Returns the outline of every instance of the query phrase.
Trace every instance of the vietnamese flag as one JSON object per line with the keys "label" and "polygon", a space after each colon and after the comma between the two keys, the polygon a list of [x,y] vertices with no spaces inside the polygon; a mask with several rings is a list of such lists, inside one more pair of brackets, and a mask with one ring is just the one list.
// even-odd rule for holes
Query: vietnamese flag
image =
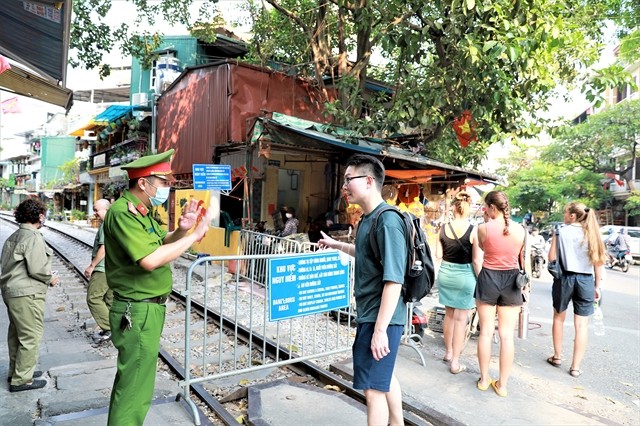
{"label": "vietnamese flag", "polygon": [[476,134],[476,124],[469,110],[464,110],[459,116],[455,118],[452,125],[454,132],[455,132],[459,142],[463,148],[466,148],[470,142],[477,141]]}

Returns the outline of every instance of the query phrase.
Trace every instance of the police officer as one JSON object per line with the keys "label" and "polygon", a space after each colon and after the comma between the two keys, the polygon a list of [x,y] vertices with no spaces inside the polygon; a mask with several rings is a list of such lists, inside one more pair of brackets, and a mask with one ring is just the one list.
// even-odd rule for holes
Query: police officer
{"label": "police officer", "polygon": [[174,149],[163,153],[143,157],[123,167],[129,174],[129,189],[114,203],[105,216],[104,222],[106,261],[105,266],[108,284],[115,295],[109,316],[112,342],[118,351],[117,370],[111,395],[109,410],[108,425],[115,426],[142,425],[153,398],[159,342],[165,318],[165,303],[173,285],[170,263],[203,237],[211,220],[211,211],[198,223],[197,219],[201,209],[194,198],[185,206],[175,231],[167,233],[154,218],[150,209],[165,203],[170,194],[171,168],[170,162]]}
{"label": "police officer", "polygon": [[[93,338],[96,343],[101,343],[110,340],[111,332],[109,321],[109,311],[113,298],[113,294],[108,286],[104,266],[105,249],[104,246],[104,225],[101,223],[95,237],[92,253],[92,260],[83,273],[89,280],[86,300],[90,311],[97,324],[100,328],[100,332],[96,333]],[[99,199],[94,204],[94,211],[96,215],[102,222],[110,205],[109,201],[105,199]]]}

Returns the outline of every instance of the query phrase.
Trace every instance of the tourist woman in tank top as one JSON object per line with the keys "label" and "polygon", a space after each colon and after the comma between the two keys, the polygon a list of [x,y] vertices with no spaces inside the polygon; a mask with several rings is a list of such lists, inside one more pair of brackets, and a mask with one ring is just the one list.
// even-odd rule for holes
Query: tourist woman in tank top
{"label": "tourist woman in tank top", "polygon": [[460,363],[460,354],[463,348],[469,311],[475,306],[474,293],[476,285],[476,277],[480,270],[482,262],[482,254],[477,242],[476,228],[470,224],[468,220],[470,196],[465,192],[459,192],[452,202],[454,220],[442,226],[436,246],[436,255],[438,260],[442,260],[438,276],[439,303],[445,306],[444,331],[445,353],[443,361],[448,362],[451,374],[457,374],[466,370],[466,366]]}
{"label": "tourist woman in tank top", "polygon": [[606,250],[600,236],[599,225],[594,212],[583,204],[572,202],[564,209],[564,221],[566,225],[558,230],[558,237],[554,233],[549,253],[549,262],[556,260],[557,254],[556,248],[559,243],[561,262],[564,275],[561,280],[553,279],[552,295],[554,312],[552,330],[554,354],[546,360],[555,367],[561,367],[563,327],[569,301],[573,301],[575,335],[572,362],[568,373],[574,377],[578,377],[582,374],[580,366],[586,350],[588,335],[588,317],[594,313],[593,303],[600,299],[600,286],[606,255]]}
{"label": "tourist woman in tank top", "polygon": [[[478,240],[480,248],[484,251],[483,265],[478,277],[475,295],[479,318],[480,335],[479,335],[477,352],[480,371],[480,377],[477,383],[478,390],[487,390],[491,385],[498,396],[507,396],[507,384],[514,358],[514,333],[520,310],[523,303],[522,290],[517,287],[515,283],[519,268],[518,258],[524,242],[525,230],[521,225],[510,221],[510,207],[506,195],[500,191],[490,191],[485,198],[485,210],[490,220],[478,226]],[[489,369],[496,312],[498,316],[498,333],[500,338],[499,377],[495,380],[491,379]],[[529,256],[524,252],[524,258],[529,271]]]}

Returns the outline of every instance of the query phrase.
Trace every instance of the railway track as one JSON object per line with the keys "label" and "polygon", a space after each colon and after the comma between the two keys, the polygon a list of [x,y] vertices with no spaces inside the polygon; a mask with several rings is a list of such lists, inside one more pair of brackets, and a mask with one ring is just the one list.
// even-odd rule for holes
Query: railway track
{"label": "railway track", "polygon": [[[313,386],[338,390],[350,398],[364,404],[364,393],[351,387],[351,382],[329,371],[328,366],[322,366],[309,360],[305,360],[268,370],[268,374],[256,375],[247,379],[245,375],[241,380],[224,380],[190,385],[190,393],[200,410],[199,415],[205,422],[230,425],[248,421],[248,390],[251,386],[284,379]],[[233,355],[228,361],[217,364],[219,368],[232,370],[234,366],[233,360],[239,352],[259,363],[268,364],[275,360],[285,360],[297,357],[295,345],[284,347],[241,324],[235,323],[209,307],[204,306],[201,300],[191,300],[191,339],[201,338],[202,334],[234,336],[229,341],[231,347],[223,348],[213,344],[202,347],[192,347],[190,357],[195,360],[201,360],[205,357],[221,359],[233,350]],[[173,264],[174,276],[174,289],[171,295],[172,309],[167,311],[167,317],[162,337],[159,357],[163,365],[158,369],[170,369],[177,381],[185,381],[184,361],[185,299],[182,291],[185,275],[192,260],[180,259]],[[65,283],[75,280],[85,286],[87,281],[83,273],[91,255],[92,233],[85,231],[69,233],[67,227],[48,222],[42,230],[48,244],[55,250],[54,269],[62,271]],[[405,424],[410,425],[423,425],[432,422],[431,410],[426,407],[417,407],[404,402]],[[350,352],[335,357],[334,361],[349,358]],[[14,218],[1,215],[2,220],[12,222]],[[195,280],[205,280],[209,277],[198,276],[196,271]],[[198,361],[191,364],[192,371],[198,369]],[[350,325],[344,325],[345,329],[351,329]],[[251,310],[250,305],[242,309]]]}

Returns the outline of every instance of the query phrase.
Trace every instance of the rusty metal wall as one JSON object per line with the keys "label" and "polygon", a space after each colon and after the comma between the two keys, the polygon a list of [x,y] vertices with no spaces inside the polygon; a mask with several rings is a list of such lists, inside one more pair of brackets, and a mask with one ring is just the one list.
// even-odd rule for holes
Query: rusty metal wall
{"label": "rusty metal wall", "polygon": [[283,74],[241,63],[225,62],[190,69],[159,98],[157,109],[157,147],[160,152],[174,147],[176,151],[172,164],[174,174],[190,174],[194,163],[211,163],[216,146],[244,143],[257,117],[266,113],[275,111],[305,119],[317,121],[326,121],[322,114],[324,98],[318,90],[305,81]]}
{"label": "rusty metal wall", "polygon": [[192,174],[192,164],[211,164],[215,146],[228,143],[229,137],[228,130],[229,114],[227,85],[228,66],[199,68],[191,70],[162,95],[158,102],[158,114],[157,125],[158,131],[157,144],[159,153],[173,147],[177,150],[172,163],[172,168],[175,174]]}

